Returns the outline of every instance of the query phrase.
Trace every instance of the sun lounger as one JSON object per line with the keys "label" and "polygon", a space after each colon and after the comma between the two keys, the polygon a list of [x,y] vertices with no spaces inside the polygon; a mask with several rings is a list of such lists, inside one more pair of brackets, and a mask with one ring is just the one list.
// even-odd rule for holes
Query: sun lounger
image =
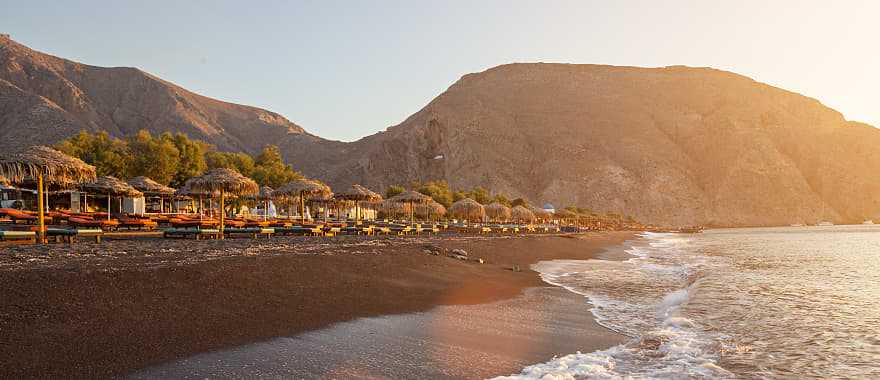
{"label": "sun lounger", "polygon": [[272,236],[275,232],[275,228],[224,228],[223,233],[228,236],[237,235],[248,235],[254,238],[257,238],[262,235],[268,238]]}
{"label": "sun lounger", "polygon": [[296,226],[291,227],[283,227],[275,228],[275,233],[283,235],[298,235],[315,236],[319,236],[323,235],[323,230],[319,227],[312,227]]}
{"label": "sun lounger", "polygon": [[50,241],[53,240],[57,242],[66,242],[71,244],[76,242],[79,238],[94,238],[96,243],[100,243],[103,236],[103,230],[99,229],[70,229],[48,228],[47,231],[47,236]]}
{"label": "sun lounger", "polygon": [[84,228],[87,229],[91,229],[98,228],[104,230],[116,230],[119,226],[119,221],[112,219],[109,220],[105,219],[87,219],[80,217],[75,217],[71,216],[68,220],[69,225],[78,229]]}
{"label": "sun lounger", "polygon": [[187,238],[192,237],[197,240],[208,239],[215,239],[219,237],[220,233],[219,229],[191,228],[170,228],[163,231],[163,238]]}
{"label": "sun lounger", "polygon": [[150,219],[134,218],[119,219],[119,228],[146,230],[149,231],[153,230],[158,227],[158,223]]}
{"label": "sun lounger", "polygon": [[0,231],[0,241],[6,242],[17,243],[30,243],[32,244],[36,243],[36,231]]}

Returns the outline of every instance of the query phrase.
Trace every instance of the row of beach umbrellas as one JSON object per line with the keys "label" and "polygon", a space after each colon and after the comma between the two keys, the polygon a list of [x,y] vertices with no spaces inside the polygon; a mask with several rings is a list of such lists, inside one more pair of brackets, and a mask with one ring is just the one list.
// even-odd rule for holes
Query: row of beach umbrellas
{"label": "row of beach umbrellas", "polygon": [[[50,184],[56,187],[78,187],[84,191],[107,196],[109,211],[110,197],[132,197],[159,197],[161,202],[167,197],[203,197],[218,198],[220,209],[224,210],[227,197],[245,197],[264,202],[271,200],[298,200],[300,215],[305,215],[305,201],[327,203],[336,201],[353,202],[355,206],[356,218],[360,218],[362,202],[369,202],[379,206],[392,213],[409,213],[409,219],[414,222],[417,208],[423,211],[428,218],[448,214],[462,220],[478,221],[482,220],[532,222],[539,218],[547,220],[552,216],[545,210],[520,206],[510,208],[497,202],[484,206],[470,198],[457,201],[447,210],[428,196],[414,191],[406,191],[382,202],[381,195],[360,185],[353,185],[335,195],[328,186],[316,180],[303,178],[292,181],[276,189],[258,186],[256,182],[232,169],[217,168],[190,179],[179,189],[173,189],[146,177],[137,177],[126,182],[110,176],[97,177],[95,168],[78,159],[44,146],[36,146],[0,154],[0,186],[37,184],[40,231],[45,231],[44,217],[45,213],[44,193]],[[224,229],[225,213],[220,212],[220,229]]]}

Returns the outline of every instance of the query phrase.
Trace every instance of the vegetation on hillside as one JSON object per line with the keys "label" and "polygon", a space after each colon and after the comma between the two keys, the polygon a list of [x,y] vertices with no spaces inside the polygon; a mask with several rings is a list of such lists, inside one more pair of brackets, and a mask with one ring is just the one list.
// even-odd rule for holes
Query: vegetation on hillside
{"label": "vegetation on hillside", "polygon": [[76,135],[59,143],[56,147],[63,152],[79,158],[95,167],[99,176],[109,175],[122,179],[126,179],[138,176],[146,176],[160,183],[176,187],[182,186],[186,180],[213,168],[232,168],[253,179],[261,185],[277,187],[302,176],[290,166],[284,163],[278,146],[267,145],[258,156],[254,157],[245,153],[221,152],[203,141],[191,139],[183,133],[164,133],[156,137],[144,129],[134,135],[123,139],[113,138],[106,132],[90,133],[82,130]]}

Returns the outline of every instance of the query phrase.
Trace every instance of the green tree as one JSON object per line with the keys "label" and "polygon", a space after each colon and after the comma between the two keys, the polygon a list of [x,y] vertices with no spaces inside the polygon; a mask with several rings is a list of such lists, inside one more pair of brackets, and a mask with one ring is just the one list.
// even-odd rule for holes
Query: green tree
{"label": "green tree", "polygon": [[119,139],[111,137],[105,130],[92,134],[82,129],[78,134],[63,141],[55,147],[60,151],[80,159],[87,163],[96,167],[97,175],[102,176],[110,175],[119,178],[126,178],[131,159],[131,155],[125,142]]}
{"label": "green tree", "polygon": [[255,163],[252,157],[245,153],[209,151],[205,156],[208,169],[223,168],[235,169],[240,173],[248,177],[252,176],[255,167]]}
{"label": "green tree", "polygon": [[265,147],[255,161],[255,165],[251,176],[258,184],[276,188],[301,177],[300,173],[296,172],[291,166],[284,163],[279,148],[273,144]]}
{"label": "green tree", "polygon": [[464,192],[459,190],[460,191],[456,191],[452,194],[453,202],[453,203],[461,200],[468,197],[468,194]]}
{"label": "green tree", "polygon": [[489,194],[488,190],[482,187],[477,186],[467,193],[467,196],[481,204],[486,204],[490,203],[492,199]]}
{"label": "green tree", "polygon": [[511,207],[522,206],[526,207],[530,207],[530,205],[528,201],[522,198],[515,198],[511,203]]}
{"label": "green tree", "polygon": [[496,194],[493,200],[493,201],[501,204],[508,207],[511,207],[511,202],[507,196],[503,194],[499,193],[497,194]]}
{"label": "green tree", "polygon": [[448,182],[439,180],[437,181],[432,181],[416,186],[418,192],[431,197],[436,202],[448,208],[453,202],[453,193],[449,187]]}
{"label": "green tree", "polygon": [[[171,182],[172,187],[179,187],[183,185],[187,179],[200,175],[207,169],[205,154],[208,149],[208,145],[202,141],[189,139],[188,136],[182,133],[178,133],[169,139],[178,150],[179,156],[179,161],[178,168]],[[169,137],[163,134],[163,140]]]}
{"label": "green tree", "polygon": [[386,198],[390,198],[394,196],[398,195],[406,191],[404,187],[397,185],[390,185],[386,190]]}
{"label": "green tree", "polygon": [[127,177],[143,176],[147,176],[160,183],[167,184],[171,182],[177,172],[180,161],[179,153],[173,142],[165,138],[154,138],[147,130],[141,130],[135,135],[128,138],[128,147],[131,155],[131,159]]}

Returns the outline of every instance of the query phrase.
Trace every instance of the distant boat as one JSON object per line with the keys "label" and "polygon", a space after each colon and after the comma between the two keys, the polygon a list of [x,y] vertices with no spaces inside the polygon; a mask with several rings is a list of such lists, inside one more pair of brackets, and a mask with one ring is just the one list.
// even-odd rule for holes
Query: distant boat
{"label": "distant boat", "polygon": [[866,220],[861,224],[866,225],[874,225],[874,222],[871,220]]}
{"label": "distant boat", "polygon": [[833,226],[834,224],[834,223],[827,221],[821,221],[817,223],[816,226]]}

